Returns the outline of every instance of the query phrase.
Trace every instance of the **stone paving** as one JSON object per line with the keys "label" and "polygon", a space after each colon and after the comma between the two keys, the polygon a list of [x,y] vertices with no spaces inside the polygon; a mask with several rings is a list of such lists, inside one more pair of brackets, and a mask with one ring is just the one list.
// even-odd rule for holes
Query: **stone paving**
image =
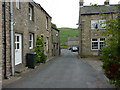
{"label": "stone paving", "polygon": [[82,58],[82,60],[90,65],[95,69],[99,71],[103,71],[102,67],[103,63],[102,62],[99,58],[100,57],[90,57],[86,58]]}
{"label": "stone paving", "polygon": [[102,72],[98,71],[98,69],[94,69],[87,61],[79,59],[77,53],[74,53],[67,50],[62,50],[62,55],[59,57],[50,61],[38,68],[25,74],[22,78],[8,85],[5,85],[4,88],[114,88],[114,85],[111,85],[107,83],[107,79],[106,78]]}

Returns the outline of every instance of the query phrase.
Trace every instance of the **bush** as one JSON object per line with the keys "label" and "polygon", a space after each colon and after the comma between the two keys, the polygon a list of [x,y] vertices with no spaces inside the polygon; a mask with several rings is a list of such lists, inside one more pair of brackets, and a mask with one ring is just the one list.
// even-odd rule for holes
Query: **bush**
{"label": "bush", "polygon": [[37,34],[36,47],[35,46],[36,57],[37,63],[45,63],[46,61],[47,56],[44,54],[44,42],[43,38],[38,35]]}
{"label": "bush", "polygon": [[120,22],[120,17],[115,18],[117,19],[111,20],[109,20],[105,23],[107,23],[106,28],[106,32],[105,30],[103,34],[107,36],[110,35],[109,39],[106,41],[107,46],[103,48],[102,49],[102,55],[100,56],[103,62],[103,68],[105,72],[105,75],[110,79],[110,83],[113,84],[117,85],[116,86],[116,87],[120,87],[120,27],[119,22],[120,24],[119,20]]}

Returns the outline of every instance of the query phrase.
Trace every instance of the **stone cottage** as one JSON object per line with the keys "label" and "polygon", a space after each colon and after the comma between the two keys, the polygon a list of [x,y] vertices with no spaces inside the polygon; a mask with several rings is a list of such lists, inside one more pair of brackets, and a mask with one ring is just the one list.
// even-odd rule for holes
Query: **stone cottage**
{"label": "stone cottage", "polygon": [[104,3],[104,5],[97,5],[85,6],[83,5],[84,1],[82,0],[80,0],[80,4],[79,19],[79,24],[80,38],[79,36],[80,40],[80,50],[79,52],[81,57],[88,56],[97,56],[98,54],[98,50],[105,46],[105,42],[104,44],[105,39],[109,38],[101,35],[101,33],[106,29],[104,28],[106,25],[105,21],[111,19],[113,19],[117,16],[113,13],[118,10],[118,5],[111,5],[109,4],[109,0],[106,0]]}
{"label": "stone cottage", "polygon": [[56,56],[60,55],[60,31],[56,28],[52,27],[52,56]]}
{"label": "stone cottage", "polygon": [[[11,75],[14,75],[16,71],[19,72],[25,70],[26,64],[26,54],[30,52],[34,52],[34,50],[36,43],[36,36],[39,35],[42,37],[43,37],[45,46],[45,54],[47,55],[47,59],[48,59],[52,56],[52,52],[51,31],[51,16],[42,8],[40,4],[35,3],[34,1],[30,2],[21,2],[17,1],[19,2],[10,2],[2,3],[3,5],[2,23],[3,25],[2,30],[3,46],[2,44],[3,51],[2,49],[3,58],[2,56],[3,66],[3,76],[8,77]],[[6,23],[3,22],[7,21],[6,22]],[[5,35],[7,36],[4,36]]]}

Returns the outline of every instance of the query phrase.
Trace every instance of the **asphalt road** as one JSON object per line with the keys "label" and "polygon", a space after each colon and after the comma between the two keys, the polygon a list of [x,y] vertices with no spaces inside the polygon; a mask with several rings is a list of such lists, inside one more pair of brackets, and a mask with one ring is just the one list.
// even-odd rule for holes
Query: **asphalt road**
{"label": "asphalt road", "polygon": [[48,62],[44,65],[43,65],[36,69],[24,75],[21,79],[14,82],[10,84],[3,88],[110,88],[114,86],[108,84],[107,81],[107,80],[103,73],[98,71],[88,64],[79,59],[78,54],[76,53],[74,53],[68,50],[62,50],[62,55],[59,57],[55,58],[55,59]]}

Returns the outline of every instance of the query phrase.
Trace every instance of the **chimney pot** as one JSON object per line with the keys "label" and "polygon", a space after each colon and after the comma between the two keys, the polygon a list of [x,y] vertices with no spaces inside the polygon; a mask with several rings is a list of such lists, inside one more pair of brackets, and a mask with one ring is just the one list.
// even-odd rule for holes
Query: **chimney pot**
{"label": "chimney pot", "polygon": [[120,4],[120,1],[117,3]]}
{"label": "chimney pot", "polygon": [[104,5],[109,5],[109,0],[106,0],[104,3]]}
{"label": "chimney pot", "polygon": [[80,0],[79,4],[81,5],[79,6],[83,6],[84,1],[82,0]]}

